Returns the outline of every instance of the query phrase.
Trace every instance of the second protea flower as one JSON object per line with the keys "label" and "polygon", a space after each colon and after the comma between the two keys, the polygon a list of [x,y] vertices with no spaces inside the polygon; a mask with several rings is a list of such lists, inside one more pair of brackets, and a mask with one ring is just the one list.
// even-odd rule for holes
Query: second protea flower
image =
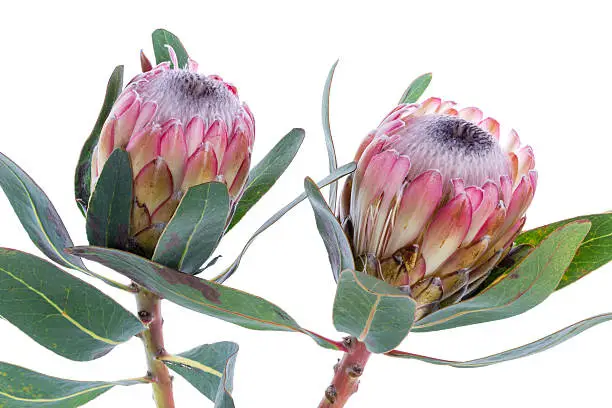
{"label": "second protea flower", "polygon": [[356,156],[357,169],[345,186],[340,204],[340,219],[352,242],[359,268],[409,292],[419,305],[417,319],[442,306],[462,300],[484,281],[493,267],[510,251],[513,241],[524,225],[525,213],[533,198],[537,179],[533,152],[529,146],[521,146],[518,134],[512,129],[507,139],[500,143],[500,124],[492,118],[483,118],[482,112],[475,108],[458,109],[455,103],[431,98],[420,104],[398,105],[362,143]]}
{"label": "second protea flower", "polygon": [[[184,69],[179,68],[175,53],[169,48],[173,62],[164,62],[132,79],[115,103],[111,113],[105,123],[98,144],[93,152],[91,169],[92,189],[112,151],[117,148],[125,149],[129,153],[134,177],[134,200],[130,231],[131,242],[135,250],[146,255],[151,254],[166,224],[170,220],[187,188],[207,182],[218,181],[225,183],[229,191],[232,208],[241,195],[248,174],[255,133],[253,116],[247,106],[241,103],[234,86],[213,75],[208,76],[197,73],[197,65],[192,59]],[[143,67],[151,67],[146,58]]]}

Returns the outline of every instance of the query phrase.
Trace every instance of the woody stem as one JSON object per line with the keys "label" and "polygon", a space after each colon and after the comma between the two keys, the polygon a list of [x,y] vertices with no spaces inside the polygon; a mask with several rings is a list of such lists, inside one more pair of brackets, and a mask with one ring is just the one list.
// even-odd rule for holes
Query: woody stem
{"label": "woody stem", "polygon": [[319,405],[319,408],[343,408],[351,396],[357,391],[359,383],[359,379],[371,354],[367,349],[364,343],[360,342],[354,337],[348,337],[344,339],[344,345],[346,349],[345,354],[334,368],[335,373],[331,385],[326,389],[324,397]]}
{"label": "woody stem", "polygon": [[153,396],[157,408],[175,408],[173,395],[172,378],[166,365],[158,358],[167,354],[164,346],[163,329],[163,319],[161,311],[161,298],[142,287],[138,287],[138,291],[136,297],[139,318],[147,328],[140,336],[144,345],[148,368],[148,377],[152,380]]}

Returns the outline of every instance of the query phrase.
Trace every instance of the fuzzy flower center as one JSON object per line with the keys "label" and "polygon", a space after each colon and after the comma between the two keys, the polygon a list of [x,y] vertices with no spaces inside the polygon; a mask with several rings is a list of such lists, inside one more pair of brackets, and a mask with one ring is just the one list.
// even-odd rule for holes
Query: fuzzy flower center
{"label": "fuzzy flower center", "polygon": [[233,116],[240,111],[240,104],[238,98],[228,90],[226,85],[221,81],[197,73],[179,69],[173,69],[164,72],[148,81],[137,84],[137,91],[145,101],[151,100],[157,103],[158,107],[155,120],[160,124],[170,119],[179,119],[183,124],[187,124],[194,116],[200,116],[210,122],[217,118],[223,119],[228,123],[232,123]]}
{"label": "fuzzy flower center", "polygon": [[394,142],[392,147],[400,153],[408,156],[411,160],[410,179],[427,170],[436,169],[440,171],[446,185],[452,178],[462,178],[467,185],[482,185],[485,181],[490,180],[498,182],[500,175],[509,175],[509,168],[506,156],[503,152],[496,139],[489,133],[473,123],[457,117],[444,115],[428,115],[412,118],[399,133],[399,138]]}

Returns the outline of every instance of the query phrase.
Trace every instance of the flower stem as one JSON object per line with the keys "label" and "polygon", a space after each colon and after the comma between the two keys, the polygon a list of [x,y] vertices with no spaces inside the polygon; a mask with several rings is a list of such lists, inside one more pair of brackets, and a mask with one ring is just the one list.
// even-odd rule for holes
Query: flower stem
{"label": "flower stem", "polygon": [[152,380],[153,396],[157,408],[175,408],[172,386],[172,378],[166,365],[157,358],[167,355],[164,345],[163,332],[163,319],[161,311],[161,298],[142,287],[139,287],[136,297],[139,318],[147,328],[140,336],[144,344],[148,368],[148,376]]}
{"label": "flower stem", "polygon": [[348,337],[344,339],[345,353],[342,358],[334,368],[335,375],[330,386],[326,389],[324,397],[319,405],[319,408],[340,408],[344,407],[350,397],[357,391],[359,383],[359,379],[371,354],[367,349],[364,343],[360,342],[354,337]]}

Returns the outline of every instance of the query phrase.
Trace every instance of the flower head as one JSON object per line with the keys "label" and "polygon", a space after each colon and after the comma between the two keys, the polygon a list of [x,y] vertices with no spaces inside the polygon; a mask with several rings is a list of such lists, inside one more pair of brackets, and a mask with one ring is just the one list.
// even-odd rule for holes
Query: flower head
{"label": "flower head", "polygon": [[133,78],[116,101],[103,127],[100,138],[92,157],[92,189],[112,151],[117,148],[126,149],[130,156],[134,179],[134,200],[130,234],[136,248],[147,255],[151,253],[163,229],[172,216],[187,188],[206,182],[219,181],[227,185],[233,206],[242,193],[250,165],[251,151],[255,136],[254,119],[246,104],[240,102],[236,88],[215,75],[208,76],[197,73],[197,64],[191,60],[184,69],[180,69],[173,50],[169,48],[173,63],[164,62]]}
{"label": "flower head", "polygon": [[528,146],[521,146],[518,134],[512,129],[504,143],[500,143],[500,124],[492,118],[483,118],[482,112],[476,108],[457,109],[456,103],[431,98],[420,104],[398,105],[363,142],[356,155],[357,169],[345,186],[340,203],[340,219],[352,240],[354,249],[364,269],[386,281],[410,291],[420,305],[421,316],[444,302],[456,302],[465,297],[485,279],[490,271],[509,250],[525,222],[525,213],[533,198],[537,179],[533,150]]}

